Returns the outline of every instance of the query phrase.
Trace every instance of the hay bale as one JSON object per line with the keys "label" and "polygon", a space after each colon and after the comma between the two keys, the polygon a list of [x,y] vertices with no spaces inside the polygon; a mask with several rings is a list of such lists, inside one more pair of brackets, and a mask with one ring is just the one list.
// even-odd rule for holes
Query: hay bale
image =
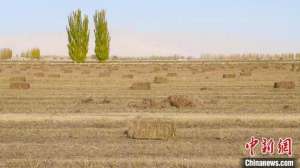
{"label": "hay bale", "polygon": [[252,72],[251,71],[243,70],[244,71],[240,72],[240,76],[248,77],[252,75]]}
{"label": "hay bale", "polygon": [[14,76],[16,77],[12,77],[8,80],[11,82],[26,82],[26,77],[24,76]]}
{"label": "hay bale", "polygon": [[60,74],[49,74],[48,77],[51,78],[60,78]]}
{"label": "hay bale", "polygon": [[164,77],[156,76],[154,79],[154,83],[158,84],[167,83],[168,81],[168,79]]}
{"label": "hay bale", "polygon": [[159,67],[154,67],[152,71],[152,73],[155,73],[160,71],[162,69]]}
{"label": "hay bale", "polygon": [[12,82],[14,83],[10,83],[10,89],[25,89],[23,90],[27,89],[30,89],[30,84],[26,82]]}
{"label": "hay bale", "polygon": [[111,71],[103,71],[105,72],[100,72],[99,75],[99,77],[102,77],[100,78],[105,77],[110,77],[111,75]]}
{"label": "hay bale", "polygon": [[90,74],[90,71],[89,70],[85,70],[80,73],[82,74],[86,74],[86,75]]}
{"label": "hay bale", "polygon": [[63,69],[63,71],[62,69],[63,73],[70,73],[74,72],[70,69]]}
{"label": "hay bale", "polygon": [[81,103],[84,104],[92,103],[94,100],[92,97],[87,97],[89,98],[85,98],[81,100]]}
{"label": "hay bale", "polygon": [[128,75],[123,75],[122,78],[134,79],[133,78],[135,77],[131,74],[126,74]]}
{"label": "hay bale", "polygon": [[129,122],[128,129],[126,132],[128,138],[136,139],[155,140],[167,140],[173,137],[175,137],[176,133],[176,128],[175,123],[170,120],[165,119],[145,118],[136,118]]}
{"label": "hay bale", "polygon": [[44,73],[40,72],[36,73],[33,75],[36,77],[44,77],[45,76]]}
{"label": "hay bale", "polygon": [[148,82],[135,82],[137,83],[133,83],[130,88],[132,90],[150,90],[151,88],[151,84]]}
{"label": "hay bale", "polygon": [[192,100],[185,96],[179,95],[172,95],[174,96],[169,96],[167,99],[170,105],[176,107],[176,108],[195,107],[195,105]]}
{"label": "hay bale", "polygon": [[279,82],[275,82],[274,84],[274,88],[279,88],[290,89],[294,89],[296,87],[295,82],[291,81],[283,81]]}
{"label": "hay bale", "polygon": [[177,73],[169,73],[168,72],[167,77],[177,77]]}
{"label": "hay bale", "polygon": [[234,74],[223,74],[223,78],[226,79],[235,78],[237,76]]}

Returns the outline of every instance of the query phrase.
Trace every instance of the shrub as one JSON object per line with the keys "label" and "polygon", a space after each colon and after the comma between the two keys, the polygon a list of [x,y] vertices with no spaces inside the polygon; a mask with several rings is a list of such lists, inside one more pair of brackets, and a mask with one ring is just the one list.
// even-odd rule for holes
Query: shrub
{"label": "shrub", "polygon": [[101,12],[97,11],[96,12],[95,16],[94,14],[95,31],[94,29],[95,37],[95,52],[97,59],[101,62],[105,61],[109,58],[110,42],[110,37],[107,24],[106,16],[106,12],[103,10],[99,11]]}
{"label": "shrub", "polygon": [[11,59],[12,57],[12,50],[8,48],[3,48],[5,49],[1,49],[0,52],[0,58],[3,59]]}
{"label": "shrub", "polygon": [[78,63],[84,63],[87,56],[88,50],[89,37],[89,33],[88,22],[89,24],[88,17],[85,15],[82,19],[82,13],[80,9],[76,10],[78,11],[74,11],[72,15],[68,17],[68,22],[69,24],[67,28],[68,38],[68,45],[69,55],[73,61],[74,61]]}

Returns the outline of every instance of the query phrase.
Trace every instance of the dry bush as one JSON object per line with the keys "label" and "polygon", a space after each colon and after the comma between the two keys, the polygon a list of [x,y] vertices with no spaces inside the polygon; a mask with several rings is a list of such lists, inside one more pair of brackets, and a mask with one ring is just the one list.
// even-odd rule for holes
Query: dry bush
{"label": "dry bush", "polygon": [[34,73],[34,76],[37,77],[44,77],[46,75],[44,73],[40,72],[36,73]]}
{"label": "dry bush", "polygon": [[223,74],[223,78],[225,79],[234,78],[237,76],[234,74]]}
{"label": "dry bush", "polygon": [[134,75],[130,74],[126,74],[128,75],[123,75],[122,78],[124,78],[133,79],[134,77]]}
{"label": "dry bush", "polygon": [[294,89],[296,87],[295,82],[291,81],[283,81],[279,82],[275,82],[274,84],[274,88],[279,88],[290,89]]}
{"label": "dry bush", "polygon": [[24,89],[25,90],[26,89],[30,89],[30,84],[26,82],[13,82],[11,83],[10,84],[10,89]]}
{"label": "dry bush", "polygon": [[158,76],[157,75],[154,79],[154,83],[158,84],[167,83],[168,81],[168,79],[164,77]]}
{"label": "dry bush", "polygon": [[132,90],[150,90],[151,88],[151,84],[148,82],[135,82],[137,83],[133,83],[130,88]]}
{"label": "dry bush", "polygon": [[170,105],[175,107],[178,108],[193,107],[195,107],[195,105],[193,101],[194,100],[192,100],[186,96],[180,95],[172,95],[174,96],[169,96],[167,99]]}
{"label": "dry bush", "polygon": [[167,106],[166,101],[158,102],[150,98],[145,98],[141,101],[143,102],[130,102],[128,103],[128,107],[132,108],[143,109],[149,109],[153,108],[158,109],[166,108]]}
{"label": "dry bush", "polygon": [[177,73],[169,73],[168,72],[167,77],[177,77]]}
{"label": "dry bush", "polygon": [[60,74],[49,74],[48,77],[51,78],[60,78]]}
{"label": "dry bush", "polygon": [[16,77],[12,77],[8,80],[11,82],[26,82],[26,77],[24,76],[14,76]]}
{"label": "dry bush", "polygon": [[174,122],[168,119],[142,118],[137,117],[129,122],[128,129],[126,132],[128,138],[137,139],[158,140],[167,140],[173,137],[175,137],[176,131],[176,127]]}

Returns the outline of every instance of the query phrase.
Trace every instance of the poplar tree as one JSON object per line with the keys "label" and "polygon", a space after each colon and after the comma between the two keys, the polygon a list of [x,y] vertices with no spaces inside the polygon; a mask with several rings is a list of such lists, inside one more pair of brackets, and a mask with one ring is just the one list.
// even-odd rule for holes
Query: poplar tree
{"label": "poplar tree", "polygon": [[100,62],[104,62],[105,61],[109,58],[110,50],[110,37],[106,18],[106,14],[105,10],[100,10],[102,11],[96,11],[96,12],[94,16],[95,31],[94,29],[95,37],[95,53],[97,58]]}
{"label": "poplar tree", "polygon": [[78,63],[84,63],[87,56],[88,50],[89,39],[88,16],[84,15],[84,17],[82,17],[82,13],[80,9],[74,11],[70,17],[69,15],[68,22],[67,32],[68,34],[68,47],[69,55],[73,61],[77,62]]}

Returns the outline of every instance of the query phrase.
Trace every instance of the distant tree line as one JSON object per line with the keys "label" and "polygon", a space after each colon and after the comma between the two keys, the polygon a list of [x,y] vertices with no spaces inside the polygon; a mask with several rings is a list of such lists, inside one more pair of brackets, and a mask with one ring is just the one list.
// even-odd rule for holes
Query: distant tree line
{"label": "distant tree line", "polygon": [[[34,48],[30,49],[26,51],[21,53],[20,56],[24,58],[33,59],[40,59],[41,53],[40,54],[40,49],[38,48]],[[13,55],[13,53],[12,49],[8,48],[4,48],[0,50],[0,59],[11,59]]]}

